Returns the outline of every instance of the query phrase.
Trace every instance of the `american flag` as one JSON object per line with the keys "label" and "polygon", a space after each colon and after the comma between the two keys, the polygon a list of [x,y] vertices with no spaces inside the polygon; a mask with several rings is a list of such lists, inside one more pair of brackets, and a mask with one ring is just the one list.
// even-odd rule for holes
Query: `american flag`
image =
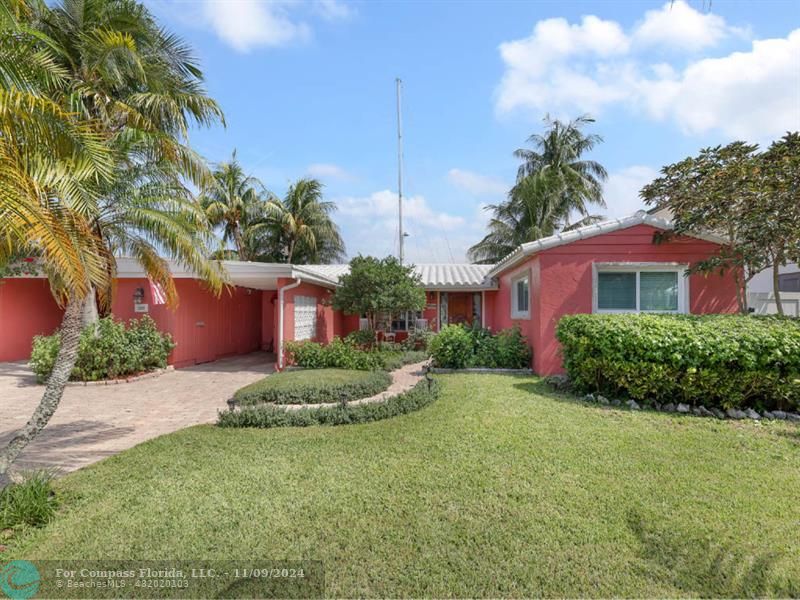
{"label": "american flag", "polygon": [[149,284],[150,289],[153,300],[153,305],[161,305],[166,304],[166,294],[162,286],[158,282],[154,282],[152,279],[148,278]]}

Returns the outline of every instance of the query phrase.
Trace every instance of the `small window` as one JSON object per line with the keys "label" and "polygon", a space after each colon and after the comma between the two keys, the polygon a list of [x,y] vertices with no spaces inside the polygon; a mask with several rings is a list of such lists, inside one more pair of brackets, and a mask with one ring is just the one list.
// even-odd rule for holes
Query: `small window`
{"label": "small window", "polygon": [[408,331],[413,328],[417,320],[422,318],[422,311],[404,311],[395,316],[391,323],[391,332]]}
{"label": "small window", "polygon": [[529,276],[525,276],[512,281],[511,317],[516,319],[521,318],[529,318],[530,289],[529,284]]}
{"label": "small window", "polygon": [[596,280],[596,295],[595,310],[602,312],[685,312],[682,297],[684,293],[685,278],[681,276],[684,268],[666,269],[655,267],[623,267],[619,266],[607,268],[600,266],[598,270]]}

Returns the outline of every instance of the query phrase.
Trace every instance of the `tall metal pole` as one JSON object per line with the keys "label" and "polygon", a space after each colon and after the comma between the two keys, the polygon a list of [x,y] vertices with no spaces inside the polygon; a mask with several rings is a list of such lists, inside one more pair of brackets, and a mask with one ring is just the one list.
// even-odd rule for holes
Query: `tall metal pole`
{"label": "tall metal pole", "polygon": [[400,78],[396,78],[397,114],[398,161],[398,205],[399,227],[399,258],[400,264],[403,264],[404,258],[404,243],[403,220],[403,178],[402,174],[403,164],[402,131],[401,104],[401,92],[402,82]]}

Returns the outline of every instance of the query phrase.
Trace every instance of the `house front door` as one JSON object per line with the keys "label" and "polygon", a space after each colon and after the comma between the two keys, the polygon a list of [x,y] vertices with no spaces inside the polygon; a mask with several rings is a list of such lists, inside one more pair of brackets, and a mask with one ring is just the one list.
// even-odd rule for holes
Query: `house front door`
{"label": "house front door", "polygon": [[457,293],[451,293],[448,297],[448,320],[449,324],[456,324],[471,323],[472,319],[472,299],[471,294]]}

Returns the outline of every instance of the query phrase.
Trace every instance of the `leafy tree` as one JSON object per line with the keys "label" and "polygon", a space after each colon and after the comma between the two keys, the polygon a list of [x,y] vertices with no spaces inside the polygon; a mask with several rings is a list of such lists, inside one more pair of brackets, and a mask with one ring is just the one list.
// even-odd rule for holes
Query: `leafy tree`
{"label": "leafy tree", "polygon": [[184,43],[158,26],[145,7],[132,0],[71,0],[51,6],[35,0],[0,2],[0,128],[0,218],[0,265],[21,252],[39,256],[52,287],[65,306],[60,349],[41,402],[28,422],[0,454],[0,475],[4,474],[24,447],[43,429],[59,404],[64,387],[75,363],[84,307],[94,300],[94,289],[105,304],[110,306],[116,265],[113,252],[129,248],[151,277],[166,284],[170,303],[178,301],[159,249],[198,271],[218,291],[222,285],[221,273],[207,261],[202,241],[209,230],[201,212],[182,186],[183,177],[200,184],[209,175],[204,162],[185,142],[190,123],[208,124],[222,118],[220,107],[202,91],[202,73]]}
{"label": "leafy tree", "polygon": [[777,311],[783,314],[777,279],[778,268],[800,257],[800,197],[798,193],[800,162],[800,134],[791,133],[773,144],[766,152],[758,153],[758,146],[738,141],[728,145],[703,149],[697,157],[691,157],[662,169],[661,176],[643,189],[640,194],[645,202],[671,211],[674,230],[660,239],[691,232],[711,232],[723,236],[727,241],[716,254],[691,266],[690,272],[732,272],[737,284],[737,298],[741,312],[747,312],[747,284],[757,273],[769,268],[773,268]]}
{"label": "leafy tree", "polygon": [[337,209],[334,203],[323,200],[321,183],[315,179],[299,179],[290,186],[285,197],[281,199],[274,198],[265,206],[265,218],[262,224],[252,228],[252,235],[256,241],[261,240],[260,246],[268,248],[269,252],[280,262],[299,264],[330,263],[341,260],[345,252],[345,247],[338,228],[330,215]]}
{"label": "leafy tree", "polygon": [[385,314],[393,316],[405,311],[420,311],[425,307],[426,297],[419,275],[415,273],[413,265],[402,265],[396,257],[378,258],[360,255],[350,260],[350,271],[339,278],[339,286],[335,291],[332,299],[333,307],[347,314],[366,314],[371,328],[375,331],[379,315]]}
{"label": "leafy tree", "polygon": [[223,244],[233,241],[238,259],[243,261],[255,260],[258,252],[253,243],[255,233],[251,228],[264,220],[266,203],[268,194],[261,181],[254,177],[245,175],[243,168],[238,161],[235,149],[230,161],[221,163],[213,170],[213,177],[203,189],[200,200],[208,218],[213,225],[223,227]]}
{"label": "leafy tree", "polygon": [[[493,214],[488,234],[469,250],[470,257],[479,262],[494,263],[521,244],[554,234],[559,231],[572,229],[599,221],[601,217],[590,213],[590,204],[605,207],[602,195],[602,183],[607,177],[606,171],[598,162],[582,159],[583,155],[603,140],[598,134],[583,134],[583,127],[595,121],[586,115],[566,123],[545,117],[546,130],[544,134],[534,134],[527,140],[534,145],[533,149],[518,149],[513,155],[523,161],[518,170],[516,182],[505,202],[487,207]],[[578,220],[573,222],[573,215],[578,215]]]}

